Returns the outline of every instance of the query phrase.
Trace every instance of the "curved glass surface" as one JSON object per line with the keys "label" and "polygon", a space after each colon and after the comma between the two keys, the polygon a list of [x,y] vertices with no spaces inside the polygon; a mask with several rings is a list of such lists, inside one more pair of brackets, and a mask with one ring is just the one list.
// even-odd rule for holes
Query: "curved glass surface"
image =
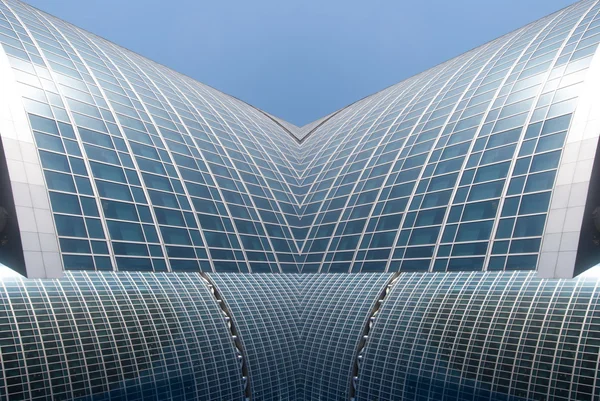
{"label": "curved glass surface", "polygon": [[359,344],[365,327],[381,293],[390,279],[392,274],[364,274],[356,275],[324,274],[319,276],[305,275],[299,277],[298,289],[300,301],[299,312],[299,352],[302,362],[299,371],[303,393],[301,399],[329,401],[349,400],[353,374]]}
{"label": "curved glass surface", "polygon": [[224,317],[205,283],[197,274],[95,273],[73,272],[58,280],[30,280],[15,278],[3,278],[0,284],[0,398],[14,400],[173,400],[243,400],[242,373]]}
{"label": "curved glass surface", "polygon": [[367,342],[359,372],[357,400],[594,400],[600,396],[600,387],[597,382],[600,323],[598,283],[597,279],[545,280],[535,278],[533,273],[514,272],[510,273],[486,273],[402,274],[383,304]]}
{"label": "curved glass surface", "polygon": [[249,381],[252,396],[259,400],[269,401],[302,399],[298,370],[302,362],[299,347],[298,306],[298,297],[296,275],[238,274],[210,274],[210,278],[222,295],[236,327],[247,358]]}
{"label": "curved glass surface", "polygon": [[71,270],[261,272],[334,272],[536,270],[564,148],[579,135],[572,117],[590,79],[587,73],[596,52],[600,31],[597,1],[586,0],[537,21],[355,103],[305,127],[298,128],[227,95],[17,1],[0,1],[0,39],[6,63],[28,116],[47,190],[64,269]]}
{"label": "curved glass surface", "polygon": [[359,343],[370,314],[381,293],[390,279],[390,274],[335,275],[271,275],[209,274],[230,310],[247,358],[251,393],[258,400],[313,400],[332,401],[349,399],[352,377]]}

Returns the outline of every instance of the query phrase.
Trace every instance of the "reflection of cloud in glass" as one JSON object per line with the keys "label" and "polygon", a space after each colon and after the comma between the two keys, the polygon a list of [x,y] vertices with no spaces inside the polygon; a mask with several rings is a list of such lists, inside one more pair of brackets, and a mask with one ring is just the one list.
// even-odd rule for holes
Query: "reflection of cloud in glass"
{"label": "reflection of cloud in glass", "polygon": [[0,281],[2,278],[9,277],[22,277],[21,275],[8,267],[0,263]]}

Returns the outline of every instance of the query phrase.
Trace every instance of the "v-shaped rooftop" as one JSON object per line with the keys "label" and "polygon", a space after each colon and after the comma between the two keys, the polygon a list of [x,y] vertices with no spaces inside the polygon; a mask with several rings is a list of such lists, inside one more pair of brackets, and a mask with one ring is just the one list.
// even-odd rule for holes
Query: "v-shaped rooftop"
{"label": "v-shaped rooftop", "polygon": [[[112,222],[111,209],[119,200],[153,206],[149,221],[136,220],[138,225],[151,222],[162,234],[164,252],[205,260],[212,266],[234,259],[241,271],[244,262],[283,271],[359,271],[399,269],[432,270],[436,254],[449,270],[453,263],[472,263],[475,271],[492,260],[490,242],[503,226],[505,198],[512,196],[528,199],[528,180],[536,180],[546,203],[535,226],[537,249],[529,248],[522,269],[534,269],[562,149],[580,95],[600,37],[597,33],[598,1],[586,0],[544,18],[363,99],[303,127],[296,126],[114,44],[14,0],[0,2],[3,45],[32,126],[44,171],[89,175],[103,211],[101,217]],[[65,154],[45,143],[49,139],[36,133],[64,136],[57,127],[68,123],[76,131],[66,139],[80,154]],[[468,251],[451,251],[440,243],[470,242]],[[510,214],[515,233],[520,226],[520,208]],[[195,249],[180,252],[168,243],[180,241]],[[69,167],[75,157],[87,168],[79,173]],[[128,191],[128,199],[122,198],[119,190]],[[139,190],[143,194],[134,199],[131,194]]]}

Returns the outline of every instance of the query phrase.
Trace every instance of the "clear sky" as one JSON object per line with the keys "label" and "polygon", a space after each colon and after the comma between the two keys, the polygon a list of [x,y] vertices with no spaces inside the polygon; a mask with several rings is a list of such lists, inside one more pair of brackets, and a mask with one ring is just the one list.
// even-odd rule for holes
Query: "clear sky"
{"label": "clear sky", "polygon": [[339,0],[120,0],[25,0],[30,4],[234,96],[290,122],[301,126],[368,95],[573,3],[573,0]]}

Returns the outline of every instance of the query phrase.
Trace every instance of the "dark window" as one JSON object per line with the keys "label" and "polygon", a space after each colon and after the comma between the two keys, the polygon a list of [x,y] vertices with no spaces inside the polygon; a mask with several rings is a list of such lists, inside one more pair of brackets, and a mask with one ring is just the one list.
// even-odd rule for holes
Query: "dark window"
{"label": "dark window", "polygon": [[128,187],[121,184],[113,183],[97,180],[96,183],[100,196],[110,198],[121,200],[132,201],[131,194]]}
{"label": "dark window", "polygon": [[108,228],[110,235],[113,240],[122,240],[143,242],[144,240],[140,224],[130,223],[111,221],[107,221]]}
{"label": "dark window", "polygon": [[539,193],[528,195],[522,197],[521,205],[519,210],[519,214],[529,214],[543,212],[547,212],[548,210],[551,192],[545,192],[543,193]]}
{"label": "dark window", "polygon": [[58,234],[62,236],[79,237],[87,237],[87,234],[83,218],[79,217],[71,216],[60,215],[54,214]]}
{"label": "dark window", "polygon": [[107,218],[111,218],[123,220],[138,221],[138,217],[135,206],[132,204],[125,203],[106,200],[102,200],[101,203],[104,213]]}
{"label": "dark window", "polygon": [[538,236],[542,234],[545,222],[546,216],[544,213],[543,215],[527,216],[518,218],[516,224],[515,223],[514,237],[521,237]]}
{"label": "dark window", "polygon": [[424,244],[428,244],[435,243],[437,239],[439,233],[440,227],[430,227],[426,228],[414,229],[410,238],[409,244],[412,245]]}
{"label": "dark window", "polygon": [[532,162],[530,171],[534,172],[556,168],[558,164],[561,152],[562,151],[555,151],[553,152],[547,153],[535,156],[534,157]]}
{"label": "dark window", "polygon": [[164,241],[166,243],[172,244],[191,245],[190,237],[187,230],[178,228],[160,226],[160,230]]}
{"label": "dark window", "polygon": [[495,182],[490,182],[490,183],[474,185],[471,189],[468,199],[470,201],[493,198],[500,196],[504,183],[504,181],[497,181]]}
{"label": "dark window", "polygon": [[483,221],[485,222],[480,222],[461,224],[459,228],[457,236],[456,241],[470,241],[485,240],[489,239],[492,227],[493,221]]}
{"label": "dark window", "polygon": [[56,212],[73,214],[82,215],[81,210],[79,202],[77,196],[54,192],[50,192],[50,198],[52,206],[53,211]]}
{"label": "dark window", "polygon": [[499,201],[493,200],[494,201],[489,201],[467,204],[464,209],[462,221],[486,219],[494,217],[496,213]]}
{"label": "dark window", "polygon": [[40,156],[42,165],[44,168],[66,172],[71,172],[68,161],[66,156],[54,153],[43,151],[39,151]]}

